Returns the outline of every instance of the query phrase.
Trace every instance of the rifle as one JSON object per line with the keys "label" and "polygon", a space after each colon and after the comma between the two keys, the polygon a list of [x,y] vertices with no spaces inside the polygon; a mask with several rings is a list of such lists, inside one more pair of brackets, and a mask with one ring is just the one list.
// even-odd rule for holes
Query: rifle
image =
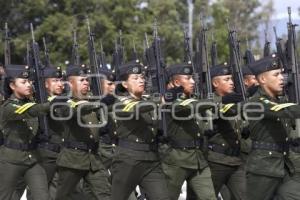
{"label": "rifle", "polygon": [[[154,91],[159,93],[162,97],[165,94],[166,90],[166,80],[165,69],[165,65],[161,50],[161,41],[159,36],[158,35],[158,31],[156,19],[153,26],[153,40],[151,46],[146,49],[146,54],[149,64],[148,68],[149,68],[152,80]],[[167,128],[165,112],[162,112],[162,119],[161,119],[159,124],[160,130],[164,131],[163,132],[163,136],[167,136]]]}
{"label": "rifle", "polygon": [[77,42],[77,34],[75,28],[73,30],[73,38],[72,53],[71,64],[76,65],[80,65],[80,57],[78,52],[79,46]]}
{"label": "rifle", "polygon": [[247,38],[246,40],[246,46],[247,48],[245,52],[244,57],[243,56],[246,65],[250,64],[251,63],[255,62],[255,59],[249,46],[249,43]]}
{"label": "rifle", "polygon": [[268,31],[264,30],[265,38],[265,42],[264,47],[263,56],[266,57],[270,55],[270,42],[268,40],[267,36],[267,32]]}
{"label": "rifle", "polygon": [[92,32],[91,32],[89,20],[88,18],[86,22],[87,23],[88,35],[88,49],[90,68],[91,72],[93,75],[91,78],[92,83],[91,85],[91,89],[94,96],[98,96],[98,97],[103,94],[101,84],[101,80],[99,74],[99,68],[95,46],[94,40],[95,34]]}
{"label": "rifle", "polygon": [[100,64],[99,67],[102,68],[107,69],[106,56],[104,51],[103,48],[102,42],[100,42],[100,53],[98,57],[98,63]]}
{"label": "rifle", "polygon": [[242,95],[244,102],[246,99],[246,92],[244,83],[243,78],[242,71],[240,65],[240,57],[236,32],[235,30],[230,28],[229,25],[228,21],[227,20],[228,30],[228,36],[230,55],[230,65],[234,82],[235,88],[236,89],[235,92],[239,93]]}
{"label": "rifle", "polygon": [[112,57],[112,65],[117,78],[119,77],[119,69],[122,64],[123,64],[124,60],[124,49],[122,39],[122,32],[123,31],[119,30],[119,37],[116,39],[115,44],[115,48]]}
{"label": "rifle", "polygon": [[133,43],[131,44],[133,44],[132,48],[132,52],[131,59],[134,60],[138,60],[138,55],[136,49],[135,42],[133,39]]}
{"label": "rifle", "polygon": [[214,38],[214,34],[212,32],[212,37],[211,52],[211,60],[212,66],[216,66],[217,64],[217,44]]}
{"label": "rifle", "polygon": [[200,89],[199,78],[200,74],[196,71],[195,66],[193,61],[193,57],[190,45],[190,36],[189,38],[187,30],[184,30],[184,62],[192,65],[192,68],[194,72],[195,88],[195,94],[200,96]]}
{"label": "rifle", "polygon": [[[43,103],[47,102],[47,96],[46,92],[45,83],[43,75],[43,69],[44,67],[41,62],[40,57],[39,46],[35,39],[33,25],[34,24],[30,23],[31,35],[32,39],[31,48],[31,55],[30,57],[32,61],[32,66],[35,72],[34,75],[34,80],[35,98],[38,103]],[[46,116],[40,116],[39,119],[39,127],[42,134],[41,133],[42,138],[47,139],[45,140],[49,139],[49,130],[48,121]]]}
{"label": "rifle", "polygon": [[283,43],[282,39],[277,36],[277,33],[276,28],[274,25],[273,30],[275,35],[276,41],[276,47],[277,53],[283,65],[283,66],[285,70],[288,65],[287,62],[286,53],[283,47],[282,41]]}
{"label": "rifle", "polygon": [[44,50],[45,63],[45,67],[50,67],[51,65],[49,54],[49,50],[48,50],[46,42],[45,37],[42,38],[43,42]]}
{"label": "rifle", "polygon": [[7,65],[11,64],[11,57],[10,42],[9,32],[8,28],[8,24],[6,22],[5,25],[5,36],[4,40],[5,38],[4,51],[5,61],[5,65]]}

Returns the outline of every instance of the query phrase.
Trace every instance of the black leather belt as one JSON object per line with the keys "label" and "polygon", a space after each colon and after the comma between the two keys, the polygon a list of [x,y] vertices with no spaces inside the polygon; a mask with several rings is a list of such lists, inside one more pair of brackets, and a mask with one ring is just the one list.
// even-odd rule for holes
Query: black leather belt
{"label": "black leather belt", "polygon": [[240,148],[233,148],[226,146],[227,147],[217,144],[209,144],[208,146],[208,150],[209,149],[212,151],[226,155],[231,156],[239,156],[240,154]]}
{"label": "black leather belt", "polygon": [[45,149],[58,153],[59,153],[61,149],[61,145],[59,144],[51,143],[47,142],[43,142],[38,144],[38,148]]}
{"label": "black leather belt", "polygon": [[118,144],[118,146],[125,148],[127,148],[138,151],[157,151],[158,147],[159,146],[155,143],[140,143],[132,141],[125,139],[119,139]]}
{"label": "black leather belt", "polygon": [[115,144],[117,144],[117,139],[113,138],[109,138],[111,137],[108,135],[104,136],[100,136],[100,142],[106,144],[110,145]]}
{"label": "black leather belt", "polygon": [[260,150],[275,151],[281,153],[290,151],[289,150],[289,143],[279,143],[281,144],[275,143],[271,143],[259,141],[252,141],[252,149],[256,150],[256,149]]}
{"label": "black leather belt", "polygon": [[20,143],[9,140],[4,139],[4,143],[3,141],[4,146],[5,146],[9,148],[23,151],[27,151],[36,149],[37,145],[36,142],[28,143]]}
{"label": "black leather belt", "polygon": [[174,141],[176,140],[171,140],[169,144],[170,144],[172,148],[179,149],[197,149],[203,147],[203,139],[198,139],[194,140],[182,140]]}
{"label": "black leather belt", "polygon": [[95,142],[93,143],[89,143],[73,141],[65,141],[63,144],[64,147],[71,149],[79,150],[87,152],[91,152],[96,153],[98,149],[99,143]]}

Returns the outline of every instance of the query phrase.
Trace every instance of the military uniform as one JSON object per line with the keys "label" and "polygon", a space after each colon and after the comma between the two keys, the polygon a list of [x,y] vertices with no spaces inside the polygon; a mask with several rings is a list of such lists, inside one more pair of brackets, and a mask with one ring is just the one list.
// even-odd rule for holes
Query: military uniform
{"label": "military uniform", "polygon": [[[0,174],[2,183],[0,186],[0,199],[7,200],[11,199],[19,180],[24,178],[25,181],[31,190],[33,199],[40,199],[48,200],[49,196],[47,184],[47,179],[45,171],[38,162],[38,157],[36,149],[36,136],[38,128],[38,116],[48,114],[50,107],[50,103],[41,104],[37,104],[28,99],[19,99],[12,95],[1,107],[1,123],[3,128],[4,138],[4,144],[1,148],[0,153]],[[6,73],[8,77],[13,77],[28,78],[30,73],[26,71],[23,66],[15,67],[17,66],[7,66]]]}
{"label": "military uniform", "polygon": [[[259,102],[262,107],[263,105],[263,113],[255,112],[250,112],[247,114],[251,117],[257,117],[263,114],[263,118],[259,120],[249,120],[250,133],[250,137],[252,140],[252,149],[249,155],[246,166],[247,176],[247,199],[274,199],[279,198],[278,192],[285,184],[285,180],[290,178],[289,176],[294,173],[294,168],[288,156],[289,147],[287,126],[284,119],[300,118],[300,106],[290,103],[282,103],[278,97],[270,97],[261,87],[258,90],[249,101],[252,102]],[[277,57],[272,55],[250,65],[251,69],[255,75],[272,70],[279,69],[280,65]],[[258,107],[252,104],[250,108],[256,108]],[[286,188],[287,191],[292,188]],[[286,199],[283,195],[281,198]]]}
{"label": "military uniform", "polygon": [[[119,97],[119,101],[115,105],[116,110],[114,110],[116,121],[116,133],[119,139],[113,159],[112,168],[112,200],[126,200],[138,184],[144,191],[147,199],[152,200],[168,200],[167,188],[158,155],[156,138],[157,128],[157,121],[154,117],[154,110],[153,106],[149,106],[149,101],[141,99],[139,100],[135,99],[128,94],[124,93]],[[121,66],[119,70],[121,75],[136,74],[141,74],[141,66],[136,63],[130,63]],[[125,92],[124,88],[121,89]],[[142,103],[148,103],[146,105]]]}
{"label": "military uniform", "polygon": [[[111,186],[108,179],[108,173],[101,161],[99,154],[97,153],[99,137],[99,128],[96,126],[102,123],[98,118],[99,112],[98,114],[99,106],[97,105],[87,105],[88,101],[73,98],[67,102],[71,105],[69,106],[63,106],[59,112],[64,113],[68,113],[68,109],[73,109],[72,114],[70,119],[63,122],[65,126],[63,148],[59,154],[57,160],[59,175],[58,185],[56,197],[57,200],[62,200],[71,199],[71,194],[82,178],[87,182],[92,192],[95,199],[102,199],[100,200],[110,199],[111,191]],[[68,66],[67,71],[67,76],[79,76],[87,74],[81,67],[73,66]],[[80,114],[78,108],[81,107]],[[83,124],[79,124],[80,121]]]}

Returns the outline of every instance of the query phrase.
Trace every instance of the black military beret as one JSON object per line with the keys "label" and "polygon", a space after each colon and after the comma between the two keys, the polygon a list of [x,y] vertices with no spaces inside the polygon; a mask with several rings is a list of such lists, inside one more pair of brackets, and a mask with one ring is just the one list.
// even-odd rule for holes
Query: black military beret
{"label": "black military beret", "polygon": [[60,67],[49,66],[49,67],[44,68],[43,73],[44,78],[62,78],[62,71]]}
{"label": "black military beret", "polygon": [[118,77],[117,77],[120,81],[124,81],[127,75],[132,74],[141,74],[143,71],[143,65],[137,60],[133,60],[135,61],[131,61],[121,66],[120,67],[118,70],[119,74],[118,72]]}
{"label": "black military beret", "polygon": [[217,76],[231,75],[229,74],[231,74],[231,70],[230,69],[227,65],[226,62],[225,64],[221,64],[214,66],[213,65],[210,69],[210,74],[212,79],[213,78]]}
{"label": "black military beret", "polygon": [[68,67],[67,65],[66,74],[67,77],[72,76],[85,76],[89,74],[90,74],[90,70],[84,65],[69,65]]}
{"label": "black military beret", "polygon": [[105,68],[100,68],[99,70],[99,74],[103,75],[105,79],[111,81],[115,81],[116,78],[114,73],[110,70]]}
{"label": "black military beret", "polygon": [[279,69],[281,68],[281,64],[280,59],[275,53],[271,55],[263,58],[257,61],[250,64],[249,63],[249,67],[253,74],[257,76],[258,75],[264,72],[270,71],[272,70]]}
{"label": "black military beret", "polygon": [[250,69],[248,65],[246,65],[242,67],[242,72],[243,76],[252,75],[254,75],[252,71]]}
{"label": "black military beret", "polygon": [[6,65],[5,67],[5,71],[6,77],[11,78],[22,78],[27,79],[31,78],[32,73],[30,69],[27,65]]}
{"label": "black military beret", "polygon": [[175,64],[170,66],[166,68],[166,73],[169,80],[172,76],[177,75],[192,75],[193,73],[193,69],[191,64],[188,64],[185,63],[181,64]]}

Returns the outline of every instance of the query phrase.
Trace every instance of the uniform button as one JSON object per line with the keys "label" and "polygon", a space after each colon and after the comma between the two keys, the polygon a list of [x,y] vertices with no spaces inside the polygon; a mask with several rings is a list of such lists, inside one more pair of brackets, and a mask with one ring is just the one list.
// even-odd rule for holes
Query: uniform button
{"label": "uniform button", "polygon": [[139,139],[137,137],[136,142],[139,142]]}
{"label": "uniform button", "polygon": [[269,152],[269,155],[272,155],[272,152]]}
{"label": "uniform button", "polygon": [[199,133],[196,135],[199,137],[202,135]]}
{"label": "uniform button", "polygon": [[199,146],[196,146],[196,149],[199,149]]}
{"label": "uniform button", "polygon": [[197,120],[196,124],[199,125],[199,122]]}
{"label": "uniform button", "polygon": [[113,143],[112,146],[113,147],[115,147],[117,145]]}
{"label": "uniform button", "polygon": [[154,117],[150,118],[153,120],[154,120]]}
{"label": "uniform button", "polygon": [[154,142],[154,139],[151,139],[151,142]]}
{"label": "uniform button", "polygon": [[184,150],[186,150],[185,146],[183,149]]}
{"label": "uniform button", "polygon": [[29,144],[33,143],[31,142],[33,141],[29,140]]}
{"label": "uniform button", "polygon": [[223,144],[222,142],[222,146],[225,146],[224,142]]}
{"label": "uniform button", "polygon": [[73,148],[76,150],[77,150],[77,147]]}
{"label": "uniform button", "polygon": [[283,155],[287,155],[287,153],[285,152],[283,152]]}
{"label": "uniform button", "polygon": [[90,149],[88,151],[90,154],[92,150]]}
{"label": "uniform button", "polygon": [[208,122],[205,122],[205,125],[208,125]]}
{"label": "uniform button", "polygon": [[280,121],[280,118],[277,118],[277,121]]}
{"label": "uniform button", "polygon": [[88,122],[88,124],[92,124],[92,122]]}
{"label": "uniform button", "polygon": [[31,127],[28,128],[31,130],[33,130],[33,128]]}
{"label": "uniform button", "polygon": [[62,138],[61,141],[64,142],[64,138]]}
{"label": "uniform button", "polygon": [[24,122],[27,120],[23,119],[21,120]]}
{"label": "uniform button", "polygon": [[27,156],[30,158],[32,158],[32,155],[30,154]]}
{"label": "uniform button", "polygon": [[154,132],[154,128],[151,128],[152,132]]}
{"label": "uniform button", "polygon": [[117,120],[114,120],[115,123],[117,123]]}
{"label": "uniform button", "polygon": [[92,139],[93,137],[93,135],[88,136]]}
{"label": "uniform button", "polygon": [[114,131],[114,135],[117,135],[117,133],[118,132]]}
{"label": "uniform button", "polygon": [[239,144],[239,142],[240,141],[236,140],[236,144]]}
{"label": "uniform button", "polygon": [[284,139],[287,141],[290,139],[287,137]]}
{"label": "uniform button", "polygon": [[288,126],[287,122],[286,124],[285,124],[287,128]]}

